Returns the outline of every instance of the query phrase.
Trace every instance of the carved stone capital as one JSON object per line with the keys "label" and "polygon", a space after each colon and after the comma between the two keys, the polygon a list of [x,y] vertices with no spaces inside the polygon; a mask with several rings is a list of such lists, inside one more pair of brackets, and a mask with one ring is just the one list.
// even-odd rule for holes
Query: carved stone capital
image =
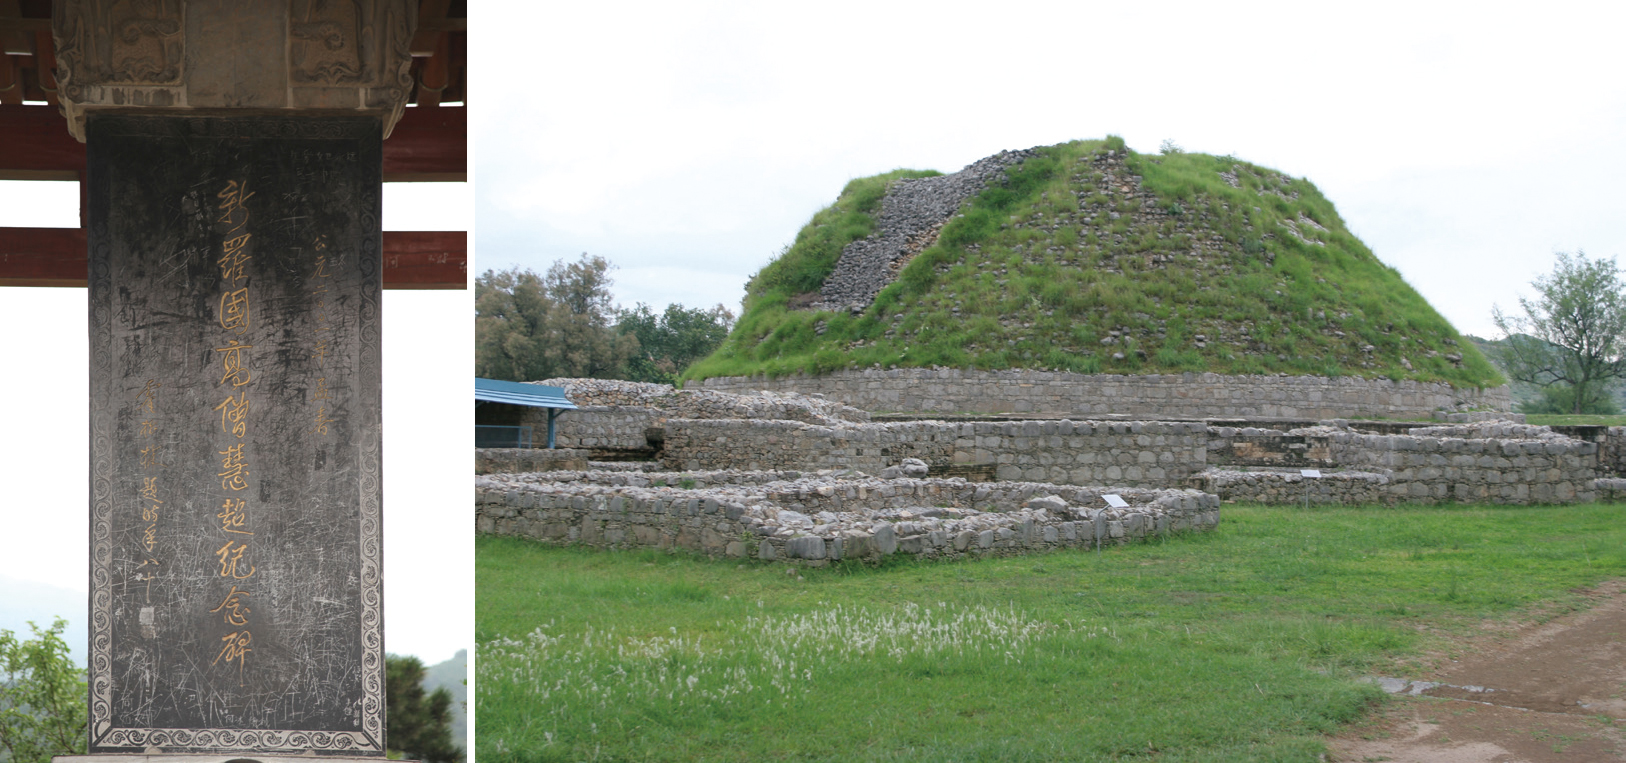
{"label": "carved stone capital", "polygon": [[59,99],[71,133],[83,142],[85,112],[98,109],[191,110],[285,112],[290,110],[376,114],[382,118],[386,137],[401,115],[412,88],[410,43],[417,24],[418,0],[53,0],[53,32],[57,49]]}

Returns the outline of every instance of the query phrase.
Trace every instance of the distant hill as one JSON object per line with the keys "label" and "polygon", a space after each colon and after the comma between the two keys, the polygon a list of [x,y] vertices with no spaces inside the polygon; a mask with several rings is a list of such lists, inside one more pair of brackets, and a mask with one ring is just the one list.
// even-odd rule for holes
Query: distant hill
{"label": "distant hill", "polygon": [[816,214],[784,252],[752,277],[737,326],[715,353],[686,370],[685,379],[880,367],[1020,368],[1122,374],[1185,372],[1343,376],[1441,381],[1464,388],[1500,386],[1501,375],[1392,268],[1375,258],[1312,183],[1230,157],[1178,152],[1142,156],[1110,137],[992,155],[953,174],[903,170],[851,181],[832,205]]}
{"label": "distant hill", "polygon": [[[1539,400],[1542,396],[1541,388],[1536,385],[1509,380],[1509,385],[1515,404],[1515,410],[1522,410],[1523,405]],[[1498,359],[1497,350],[1505,340],[1494,340],[1481,338],[1473,335],[1464,335],[1464,339],[1472,342],[1489,361],[1505,374],[1505,369],[1501,368]],[[1626,380],[1616,380],[1609,385],[1610,395],[1621,409],[1626,412]]]}
{"label": "distant hill", "polygon": [[426,690],[432,692],[439,688],[445,688],[453,697],[452,717],[452,734],[454,741],[466,750],[471,749],[467,736],[467,686],[465,682],[467,674],[467,650],[459,650],[452,658],[432,666],[427,667],[423,684]]}
{"label": "distant hill", "polygon": [[42,629],[48,628],[56,617],[62,617],[68,624],[63,636],[76,665],[84,668],[87,664],[88,631],[87,624],[88,596],[87,592],[32,581],[0,576],[0,625],[0,629],[13,631],[24,641],[33,637],[28,624],[31,620]]}

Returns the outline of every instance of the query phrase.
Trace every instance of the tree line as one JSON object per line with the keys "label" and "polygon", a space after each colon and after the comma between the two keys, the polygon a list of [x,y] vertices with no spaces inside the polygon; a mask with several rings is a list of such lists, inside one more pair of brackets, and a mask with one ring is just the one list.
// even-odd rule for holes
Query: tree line
{"label": "tree line", "polygon": [[[62,635],[68,623],[57,617],[49,628],[42,629],[30,622],[33,638],[23,639],[11,630],[0,629],[0,760],[9,763],[49,763],[55,755],[86,755],[88,744],[87,684],[84,670],[75,665]],[[386,655],[386,738],[392,757],[405,757],[430,763],[457,763],[466,759],[460,741],[451,738],[451,694],[443,687],[430,692],[424,690],[425,667],[417,657]]]}
{"label": "tree line", "polygon": [[659,313],[643,302],[630,309],[616,308],[611,291],[610,264],[605,258],[584,254],[575,261],[558,260],[543,275],[529,269],[488,270],[476,279],[476,376],[509,381],[532,381],[558,377],[619,379],[672,384],[690,364],[710,354],[726,338],[736,316],[721,304],[708,308],[688,308],[675,302]]}

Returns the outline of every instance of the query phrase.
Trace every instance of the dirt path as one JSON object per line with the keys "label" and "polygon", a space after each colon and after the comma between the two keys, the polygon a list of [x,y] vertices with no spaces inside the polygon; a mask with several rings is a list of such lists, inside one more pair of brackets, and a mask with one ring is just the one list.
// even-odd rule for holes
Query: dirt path
{"label": "dirt path", "polygon": [[1626,761],[1626,581],[1612,581],[1587,593],[1596,605],[1587,610],[1521,629],[1506,637],[1489,636],[1466,646],[1473,651],[1457,661],[1442,661],[1432,675],[1407,677],[1429,683],[1392,682],[1391,692],[1406,684],[1403,694],[1365,723],[1348,730],[1330,743],[1330,761],[1412,763],[1525,763]]}

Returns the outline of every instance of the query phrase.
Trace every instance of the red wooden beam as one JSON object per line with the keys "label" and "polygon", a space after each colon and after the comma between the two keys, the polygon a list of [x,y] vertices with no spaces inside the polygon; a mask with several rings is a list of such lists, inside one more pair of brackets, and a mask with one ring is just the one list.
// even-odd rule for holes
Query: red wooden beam
{"label": "red wooden beam", "polygon": [[384,231],[384,288],[401,289],[467,289],[467,233],[462,231],[448,232]]}
{"label": "red wooden beam", "polygon": [[383,172],[385,182],[420,181],[460,182],[467,180],[467,107],[407,107],[383,145]]}
{"label": "red wooden beam", "polygon": [[55,107],[36,105],[2,105],[0,109],[0,180],[77,180],[85,167],[85,147],[68,133],[66,123]]}
{"label": "red wooden beam", "polygon": [[[467,128],[466,107],[415,108],[407,108],[383,146],[383,178],[385,182],[416,181],[465,181],[467,177]],[[53,106],[34,105],[0,105],[0,180],[77,179],[85,166],[85,148],[67,132],[65,121]]]}
{"label": "red wooden beam", "polygon": [[83,229],[67,228],[0,228],[0,286],[37,286],[86,287],[88,247],[86,233]]}
{"label": "red wooden beam", "polygon": [[[84,229],[62,228],[24,228],[0,227],[0,286],[36,286],[85,287],[87,278],[87,238]],[[392,289],[465,289],[467,281],[467,232],[415,232],[385,231],[383,235],[384,287]]]}

